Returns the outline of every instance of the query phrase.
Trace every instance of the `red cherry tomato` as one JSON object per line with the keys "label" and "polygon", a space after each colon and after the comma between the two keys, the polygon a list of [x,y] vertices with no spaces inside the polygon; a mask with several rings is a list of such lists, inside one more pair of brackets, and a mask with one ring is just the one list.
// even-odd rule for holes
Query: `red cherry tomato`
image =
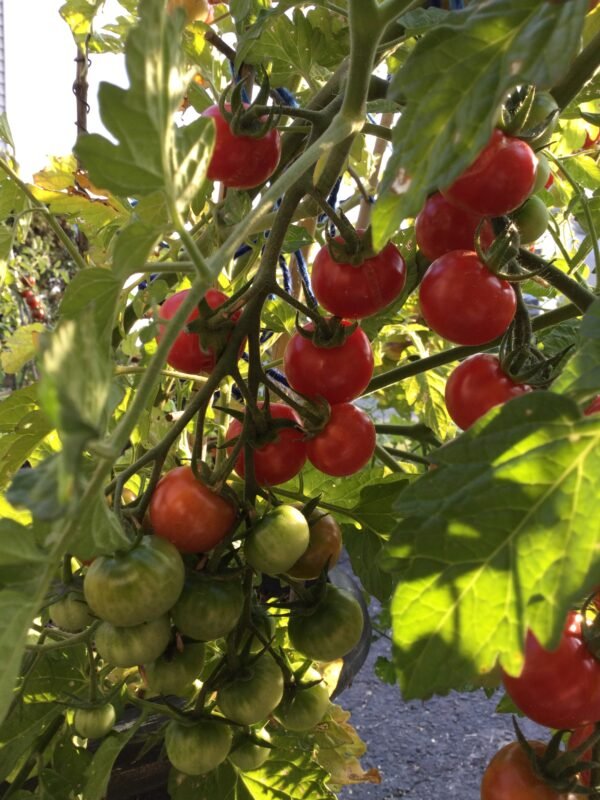
{"label": "red cherry tomato", "polygon": [[[568,800],[567,794],[558,792],[537,775],[526,752],[519,742],[512,742],[500,749],[494,756],[488,765],[484,773],[481,785],[480,800]],[[538,756],[542,756],[546,750],[546,746],[541,742],[532,740],[527,743]]]}
{"label": "red cherry tomato", "polygon": [[511,284],[493,274],[479,259],[475,253],[463,250],[456,250],[439,257],[429,267],[419,287],[419,297],[422,314],[430,328],[449,341],[464,345],[479,345],[491,341],[505,332],[513,319],[516,308],[516,296]]}
{"label": "red cherry tomato", "polygon": [[216,135],[215,145],[207,173],[208,178],[214,181],[220,181],[227,187],[237,189],[249,189],[263,184],[273,173],[277,167],[281,153],[280,132],[273,127],[264,137],[237,136],[232,133],[229,124],[222,115],[219,108],[216,104],[205,110],[202,115],[215,119]]}
{"label": "red cherry tomato", "polygon": [[525,141],[505,135],[501,130],[495,130],[489,142],[470,167],[450,186],[442,190],[442,194],[452,203],[474,213],[485,216],[500,216],[508,213],[519,207],[531,193],[535,182],[537,163],[537,158],[534,152]]}
{"label": "red cherry tomato", "polygon": [[[575,729],[570,736],[567,743],[567,750],[573,750],[583,743],[591,736],[595,729],[594,725],[591,724]],[[587,770],[579,774],[579,782],[585,786],[589,786],[591,778],[591,771]],[[592,752],[591,748],[580,758],[584,761],[592,761]]]}
{"label": "red cherry tomato", "polygon": [[[484,218],[453,205],[440,193],[436,193],[428,198],[423,208],[416,219],[415,230],[417,245],[426,258],[432,261],[449,252],[456,250],[466,250],[473,251],[475,247],[475,236],[478,226]],[[485,220],[481,228],[481,244],[485,250],[490,246],[494,238],[493,230],[489,221]]]}
{"label": "red cherry tomato", "polygon": [[[398,249],[391,242],[373,258],[368,258],[359,265],[338,262],[331,255],[328,247],[323,247],[316,256],[312,270],[312,288],[319,303],[329,312],[335,316],[351,319],[360,319],[374,314],[391,304],[402,293],[406,280],[406,265]],[[343,243],[342,237],[337,237],[336,241]]]}
{"label": "red cherry tomato", "polygon": [[[194,333],[189,333],[182,331],[177,337],[169,353],[167,363],[175,369],[192,374],[209,374],[215,367],[217,356],[213,347],[203,347],[200,334]],[[189,290],[183,290],[167,298],[161,306],[159,314],[161,320],[168,320],[172,318],[187,295]],[[205,299],[211,309],[215,309],[222,305],[228,298],[223,292],[214,289],[210,289],[206,292]],[[199,312],[196,307],[187,318],[188,323],[198,318]],[[165,326],[160,324],[157,338],[159,342],[164,331]],[[231,315],[231,320],[236,321],[242,312],[238,311]]]}
{"label": "red cherry tomato", "polygon": [[165,474],[156,486],[149,505],[150,522],[156,535],[172,542],[181,553],[203,553],[210,550],[223,540],[232,529],[236,518],[236,511],[232,504],[196,478],[190,466],[182,466],[174,469]]}
{"label": "red cherry tomato", "polygon": [[329,420],[323,429],[315,436],[307,441],[307,452],[309,460],[317,469],[326,474],[338,477],[349,476],[359,471],[369,462],[375,449],[376,435],[374,424],[365,412],[350,403],[345,403],[332,406]]}
{"label": "red cherry tomato", "polygon": [[[262,486],[271,486],[280,484],[292,479],[300,472],[306,462],[306,446],[304,433],[296,427],[280,428],[274,440],[254,450],[254,472],[257,483]],[[300,427],[302,423],[300,418],[293,409],[283,403],[271,403],[269,407],[271,416],[276,419],[286,419],[292,421]],[[227,441],[234,439],[239,436],[242,430],[242,423],[234,418],[228,429],[226,436]],[[240,477],[245,477],[245,455],[243,449],[235,462],[235,470]],[[260,409],[264,404],[259,404]]]}
{"label": "red cherry tomato", "polygon": [[451,374],[446,385],[445,396],[446,407],[450,416],[459,427],[465,430],[494,406],[500,405],[514,397],[533,390],[529,385],[516,383],[503,372],[498,357],[490,354],[477,354],[464,360]]}
{"label": "red cherry tomato", "polygon": [[[341,345],[333,347],[319,347],[298,333],[291,337],[284,354],[284,369],[288,380],[293,389],[310,398],[323,397],[331,404],[347,402],[361,395],[371,379],[374,366],[373,352],[368,338],[361,328],[357,328]],[[314,323],[310,323],[303,328],[308,331],[314,330]],[[349,326],[350,322],[343,322],[344,326]]]}
{"label": "red cherry tomato", "polygon": [[568,616],[558,647],[550,652],[542,647],[531,631],[527,633],[525,645],[525,658],[523,668],[519,676],[514,677],[503,672],[504,687],[518,708],[529,718],[541,725],[558,729],[571,729],[600,720],[600,661],[593,656],[583,638],[582,629],[583,616],[572,611]]}
{"label": "red cherry tomato", "polygon": [[600,394],[589,404],[584,411],[584,415],[591,415],[600,412]]}

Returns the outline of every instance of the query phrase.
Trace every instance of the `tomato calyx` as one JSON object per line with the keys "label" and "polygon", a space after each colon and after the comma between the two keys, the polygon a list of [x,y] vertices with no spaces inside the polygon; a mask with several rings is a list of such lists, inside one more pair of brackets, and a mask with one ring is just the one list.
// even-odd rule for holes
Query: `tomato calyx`
{"label": "tomato calyx", "polygon": [[238,311],[232,312],[231,316],[221,307],[215,309],[210,306],[205,296],[198,302],[198,316],[186,324],[184,332],[199,335],[200,345],[205,351],[210,350],[214,352],[217,359],[226,347],[236,323],[236,318],[240,316]]}
{"label": "tomato calyx", "polygon": [[299,314],[296,317],[296,327],[297,333],[305,339],[312,342],[317,348],[332,348],[339,347],[358,329],[358,322],[348,322],[339,317],[321,317],[307,325],[302,326],[299,321]]}
{"label": "tomato calyx", "polygon": [[524,141],[533,147],[543,147],[548,144],[556,127],[560,110],[556,102],[550,93],[537,91],[534,85],[515,91],[507,103],[502,128],[508,135],[515,136]]}
{"label": "tomato calyx", "polygon": [[220,112],[229,125],[231,132],[234,136],[242,136],[259,139],[264,137],[279,123],[280,115],[275,106],[269,106],[269,112],[266,117],[257,113],[256,108],[265,106],[269,98],[270,92],[270,86],[267,74],[265,72],[257,95],[253,102],[249,104],[243,101],[243,95],[245,87],[245,82],[241,81],[236,84],[230,84],[221,95],[218,103]]}
{"label": "tomato calyx", "polygon": [[562,739],[570,730],[558,730],[552,737],[544,750],[532,747],[520,729],[514,716],[512,722],[519,743],[526,755],[536,776],[559,794],[565,794],[576,790],[576,794],[591,794],[592,790],[587,791],[581,787],[578,776],[583,771],[600,765],[588,760],[581,761],[593,746],[600,742],[600,726],[576,748],[565,751],[561,750]]}
{"label": "tomato calyx", "polygon": [[342,218],[347,224],[340,232],[342,236],[332,236],[328,229],[326,233],[327,247],[332,259],[338,263],[351,265],[355,267],[360,267],[369,259],[374,257],[376,253],[372,244],[372,236],[370,227],[365,231],[361,229],[354,230],[343,214]]}

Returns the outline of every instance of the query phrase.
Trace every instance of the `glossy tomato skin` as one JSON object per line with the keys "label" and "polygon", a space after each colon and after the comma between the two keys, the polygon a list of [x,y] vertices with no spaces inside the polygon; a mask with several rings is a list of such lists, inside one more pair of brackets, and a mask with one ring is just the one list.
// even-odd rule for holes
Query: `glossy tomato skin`
{"label": "glossy tomato skin", "polygon": [[[473,251],[475,247],[475,237],[477,229],[484,218],[480,215],[471,213],[451,203],[440,193],[436,193],[429,197],[415,221],[415,232],[417,244],[422,253],[432,262],[446,253],[456,250],[466,250]],[[485,250],[490,246],[494,238],[492,227],[489,221],[485,220],[482,225],[480,233],[482,245]]]}
{"label": "glossy tomato skin", "polygon": [[[492,759],[485,770],[481,786],[481,800],[567,800],[567,795],[556,791],[535,774],[527,754],[518,742],[512,742],[499,750]],[[538,755],[542,755],[546,748],[542,742],[534,741],[529,741],[529,745]]]}
{"label": "glossy tomato skin", "polygon": [[74,592],[68,592],[65,596],[49,607],[49,616],[51,621],[59,628],[65,631],[73,633],[80,632],[94,621],[94,619],[87,604],[80,595]]}
{"label": "glossy tomato skin", "polygon": [[493,274],[479,259],[475,252],[456,249],[435,260],[428,269],[419,287],[419,300],[422,313],[429,327],[439,335],[451,342],[464,345],[480,345],[491,341],[504,333],[514,318],[516,307],[516,294],[511,284]]}
{"label": "glossy tomato skin", "polygon": [[134,626],[157,618],[169,610],[179,597],[184,583],[184,564],[178,551],[170,542],[155,536],[143,536],[140,542],[129,552],[96,558],[88,569],[84,581],[84,593],[86,601],[96,616],[118,626]]}
{"label": "glossy tomato skin", "polygon": [[204,664],[205,656],[205,645],[199,642],[188,642],[184,646],[182,651],[172,648],[162,654],[159,658],[144,665],[144,670],[147,684],[152,691],[164,695],[172,694],[181,695],[191,689],[194,681],[199,675]]}
{"label": "glossy tomato skin", "polygon": [[525,658],[522,672],[516,678],[503,672],[504,687],[518,708],[532,720],[547,727],[571,729],[600,720],[600,661],[593,656],[583,639],[582,628],[582,616],[573,612],[568,615],[561,639],[556,650],[549,651],[542,647],[532,632],[528,632],[525,644]]}
{"label": "glossy tomato skin", "polygon": [[[257,483],[262,486],[272,486],[287,482],[297,475],[304,466],[306,459],[306,448],[303,431],[299,430],[303,422],[293,409],[282,403],[271,403],[269,407],[271,416],[276,419],[288,419],[299,427],[280,428],[274,440],[254,449],[254,470]],[[227,430],[226,441],[232,440],[240,435],[243,427],[241,422],[234,419]],[[241,477],[245,477],[245,454],[243,448],[235,462],[235,471]],[[263,409],[263,404],[259,402],[259,408]],[[229,454],[234,447],[229,447]]]}
{"label": "glossy tomato skin", "polygon": [[168,759],[175,768],[186,775],[202,775],[214,769],[226,759],[232,744],[233,738],[231,727],[223,723],[210,720],[202,720],[190,725],[185,725],[173,720],[168,724],[165,734],[165,745]]}
{"label": "glossy tomato skin", "polygon": [[523,205],[514,212],[511,216],[519,231],[521,244],[530,244],[534,242],[546,232],[549,222],[550,215],[545,203],[538,197],[533,195],[527,199]]}
{"label": "glossy tomato skin", "polygon": [[227,635],[236,625],[242,613],[244,602],[242,585],[239,581],[215,579],[191,575],[171,613],[175,625],[181,634],[200,641],[211,641]]}
{"label": "glossy tomato skin", "polygon": [[88,709],[80,708],[75,710],[73,720],[73,725],[78,735],[84,738],[99,738],[105,736],[113,727],[116,721],[116,714],[114,706],[110,703]]}
{"label": "glossy tomato skin", "polygon": [[169,642],[171,634],[170,620],[166,614],[156,619],[135,626],[123,627],[117,627],[108,622],[102,622],[95,632],[95,646],[100,656],[109,663],[117,667],[133,667],[157,659],[165,650]]}
{"label": "glossy tomato skin", "polygon": [[[307,688],[291,688],[287,690],[282,701],[274,711],[273,716],[288,730],[299,732],[308,731],[321,722],[330,705],[328,691],[324,683],[319,683]],[[310,669],[303,675],[303,682],[309,682],[319,680],[321,676],[314,669]]]}
{"label": "glossy tomato skin", "polygon": [[485,216],[500,216],[509,213],[519,207],[531,193],[535,182],[537,163],[537,158],[531,147],[524,141],[506,135],[499,130],[495,130],[489,142],[470,167],[461,174],[452,185],[442,190],[442,194],[452,203],[473,213]]}
{"label": "glossy tomato skin", "polygon": [[268,512],[252,526],[244,542],[244,552],[247,562],[258,571],[272,575],[286,572],[307,549],[310,537],[308,522],[302,513],[293,506],[283,504]]}
{"label": "glossy tomato skin", "polygon": [[584,411],[584,415],[588,416],[600,412],[600,395],[598,395],[586,408]]}
{"label": "glossy tomato skin", "polygon": [[236,521],[237,512],[232,504],[196,478],[190,466],[182,466],[174,469],[165,474],[156,486],[149,505],[149,515],[152,528],[157,536],[170,541],[182,553],[203,553],[212,549],[230,533]]}
{"label": "glossy tomato skin", "polygon": [[278,165],[281,154],[280,132],[274,127],[264,137],[236,136],[231,132],[229,124],[222,115],[217,104],[205,110],[201,115],[210,117],[214,120],[216,128],[215,145],[207,173],[209,180],[220,181],[229,188],[238,189],[250,189],[263,184],[274,172]]}
{"label": "glossy tomato skin", "polygon": [[530,386],[516,383],[503,372],[498,357],[490,354],[477,354],[466,359],[452,372],[447,382],[445,392],[445,402],[449,415],[458,426],[464,430],[468,428],[492,408],[520,395],[532,390]]}
{"label": "glossy tomato skin", "polygon": [[293,578],[301,580],[317,579],[325,567],[332,568],[337,562],[342,549],[342,535],[340,526],[331,515],[316,508],[309,517],[309,544],[307,550],[287,571],[287,575]]}
{"label": "glossy tomato skin", "polygon": [[[292,388],[309,398],[323,397],[331,404],[344,403],[359,397],[366,388],[373,374],[374,362],[372,349],[368,338],[361,328],[357,328],[341,345],[333,347],[319,347],[297,332],[291,337],[284,354],[284,370]],[[303,328],[308,331],[314,330],[314,325],[310,323]],[[351,325],[345,321],[344,326]]]}
{"label": "glossy tomato skin", "polygon": [[[365,259],[359,266],[336,261],[332,256],[327,245],[320,249],[314,261],[311,276],[313,291],[319,303],[332,315],[349,319],[359,319],[370,316],[390,305],[398,298],[404,287],[406,280],[406,264],[398,249],[391,242],[375,256]],[[336,241],[343,244],[343,238],[337,237]]]}
{"label": "glossy tomato skin", "polygon": [[217,703],[226,718],[243,725],[251,725],[264,721],[283,699],[284,681],[281,670],[271,655],[266,653],[247,666],[233,679],[217,691]]}
{"label": "glossy tomato skin", "polygon": [[[214,369],[217,358],[214,348],[210,346],[204,347],[200,335],[196,333],[181,331],[178,335],[169,352],[167,363],[176,370],[192,374],[210,374]],[[189,291],[187,289],[176,293],[167,298],[161,306],[158,319],[166,321],[173,317],[181,304],[185,299]],[[205,300],[211,309],[216,309],[228,299],[227,295],[220,291],[210,288],[205,295]],[[200,311],[196,307],[185,321],[189,323],[198,318]],[[165,329],[165,325],[160,324],[157,339],[159,343]],[[237,311],[230,317],[235,322],[239,317],[241,312]]]}
{"label": "glossy tomato skin", "polygon": [[[268,758],[271,752],[269,748],[255,743],[251,737],[243,733],[236,739],[228,757],[229,761],[234,764],[237,768],[244,772],[255,770],[261,767]],[[264,741],[268,744],[271,738],[265,727],[256,733],[256,737]]]}
{"label": "glossy tomato skin", "polygon": [[373,422],[365,412],[350,403],[332,405],[329,419],[323,429],[307,442],[307,452],[309,461],[319,470],[328,475],[343,477],[355,474],[368,464],[374,453],[376,442],[376,434]]}
{"label": "glossy tomato skin", "polygon": [[362,609],[354,597],[347,591],[328,584],[323,598],[308,615],[298,613],[290,617],[288,632],[292,646],[300,653],[315,661],[332,661],[343,657],[359,642],[364,624]]}

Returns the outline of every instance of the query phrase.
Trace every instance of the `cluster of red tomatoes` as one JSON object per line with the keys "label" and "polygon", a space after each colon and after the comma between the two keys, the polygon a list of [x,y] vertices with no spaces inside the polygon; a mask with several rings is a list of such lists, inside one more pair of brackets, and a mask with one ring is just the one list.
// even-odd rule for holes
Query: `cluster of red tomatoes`
{"label": "cluster of red tomatoes", "polygon": [[[490,218],[510,215],[520,232],[523,245],[538,238],[547,226],[548,216],[544,203],[531,193],[548,181],[547,165],[541,167],[532,148],[524,141],[495,129],[488,144],[469,168],[451,185],[429,198],[416,220],[416,238],[420,251],[432,261],[419,287],[419,302],[424,319],[432,330],[454,344],[472,346],[488,344],[504,334],[510,326],[516,312],[516,295],[511,283],[494,274],[476,252],[475,239],[478,234],[482,252],[495,240]],[[466,429],[491,408],[532,389],[529,385],[515,383],[504,371],[496,355],[478,354],[465,360],[452,373],[446,387],[446,403],[449,414],[460,428]]]}
{"label": "cluster of red tomatoes", "polygon": [[[587,644],[585,630],[590,630],[591,620],[582,613],[570,612],[567,617],[558,647],[550,651],[543,648],[530,630],[526,638],[523,668],[517,677],[502,672],[503,687],[520,711],[538,724],[558,730],[571,730],[567,745],[569,752],[586,745],[600,719],[600,661]],[[563,792],[560,782],[561,777],[572,783],[576,769],[565,775],[552,775],[551,764],[542,765],[541,774],[536,774],[530,757],[520,743],[516,742],[504,747],[493,757],[484,774],[481,791],[482,800],[504,800],[508,798],[539,798],[543,800],[566,800],[575,787],[571,785]],[[584,770],[577,776],[579,788],[591,786],[591,770]],[[542,758],[547,748],[542,742],[532,741],[528,743],[536,755]],[[592,760],[591,746],[578,761],[588,762]],[[592,606],[600,605],[600,600],[595,597]]]}
{"label": "cluster of red tomatoes", "polygon": [[[391,243],[378,255],[366,259],[357,266],[335,261],[325,246],[317,255],[313,269],[313,286],[318,300],[334,317],[323,321],[330,334],[330,340],[319,340],[319,326],[311,322],[293,335],[286,347],[284,358],[285,375],[291,387],[306,399],[325,400],[329,405],[328,419],[321,428],[308,434],[302,427],[303,421],[291,407],[282,403],[271,403],[267,412],[273,420],[288,420],[290,425],[268,433],[264,441],[255,443],[253,455],[255,477],[259,485],[272,486],[286,482],[299,473],[307,459],[318,469],[326,474],[338,477],[350,475],[362,469],[372,457],[376,443],[375,428],[367,414],[351,403],[364,392],[373,374],[374,358],[369,340],[363,330],[351,321],[375,313],[393,302],[403,290],[406,279],[406,266],[398,250]],[[185,332],[179,334],[168,356],[168,363],[175,368],[194,374],[211,372],[216,362],[216,348],[200,334]],[[168,298],[162,306],[160,316],[163,321],[171,318],[187,294],[186,289]],[[209,290],[204,299],[211,310],[217,309],[228,299],[221,291]],[[227,433],[227,442],[233,442],[242,434],[243,422],[235,418]],[[235,470],[242,478],[245,474],[245,453],[241,452],[235,464]],[[197,309],[188,317],[188,323],[198,319]],[[229,318],[232,324],[240,317],[238,310]]]}
{"label": "cluster of red tomatoes", "polygon": [[43,322],[47,319],[46,314],[42,306],[40,299],[35,293],[34,288],[36,284],[35,278],[29,276],[22,279],[25,285],[25,286],[19,290],[19,294],[23,299],[28,307],[33,320]]}

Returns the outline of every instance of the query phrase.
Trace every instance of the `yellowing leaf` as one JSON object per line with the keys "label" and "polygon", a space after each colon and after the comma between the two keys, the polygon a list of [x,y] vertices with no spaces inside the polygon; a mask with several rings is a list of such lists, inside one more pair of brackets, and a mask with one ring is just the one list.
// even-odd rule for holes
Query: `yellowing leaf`
{"label": "yellowing leaf", "polygon": [[3,369],[6,373],[13,374],[17,373],[23,366],[35,356],[37,350],[39,333],[45,330],[44,326],[39,323],[32,323],[16,330],[13,334],[8,337],[4,350],[0,356],[0,360]]}

